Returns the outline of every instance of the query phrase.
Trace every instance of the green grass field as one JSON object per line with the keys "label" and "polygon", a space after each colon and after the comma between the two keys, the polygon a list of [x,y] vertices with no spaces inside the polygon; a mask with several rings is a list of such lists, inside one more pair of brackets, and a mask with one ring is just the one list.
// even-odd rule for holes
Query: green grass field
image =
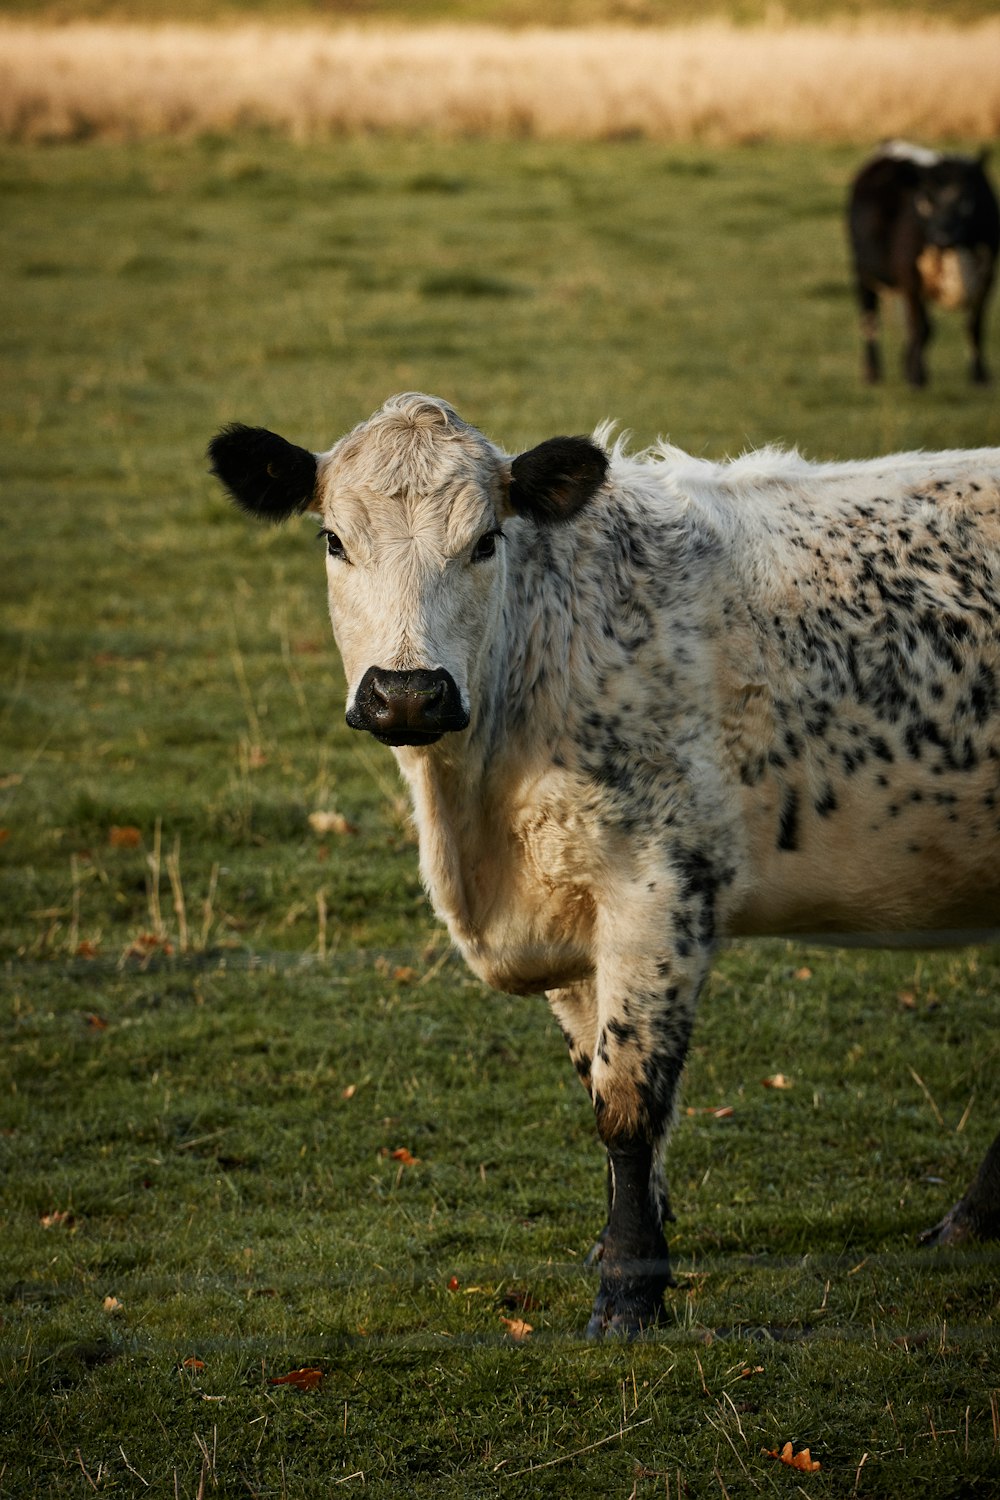
{"label": "green grass field", "polygon": [[[390,754],[348,733],[313,529],[257,530],[231,512],[205,473],[204,443],[225,419],[263,423],[318,449],[399,389],[430,389],[511,448],[617,415],[642,444],[661,434],[711,457],[780,439],[818,458],[999,441],[996,393],[969,388],[958,321],[942,317],[927,391],[912,394],[898,376],[899,328],[888,331],[890,378],[878,392],[863,388],[840,218],[852,151],[663,149],[636,142],[587,147],[374,140],[311,149],[252,139],[5,151],[0,155],[3,383],[0,392],[6,528],[0,782],[3,1061],[0,1065],[0,1495],[21,1496],[399,1496],[1000,1496],[997,1251],[922,1252],[915,1239],[965,1187],[1000,1117],[996,952],[887,956],[764,945],[724,953],[704,1005],[671,1158],[677,1287],[663,1329],[641,1345],[588,1346],[579,1340],[595,1285],[581,1260],[602,1220],[603,1173],[589,1109],[542,1002],[489,994],[452,959],[418,885],[416,856]],[[821,1470],[802,1474],[769,1455],[788,1441],[810,1449]],[[300,1366],[325,1372],[312,1391],[269,1383]],[[345,820],[320,834],[308,822],[318,810]],[[518,1343],[503,1318],[534,1330]]]}
{"label": "green grass field", "polygon": [[824,23],[835,18],[870,19],[873,14],[910,20],[915,17],[964,24],[995,16],[994,0],[879,0],[874,6],[867,0],[781,0],[715,0],[707,5],[700,0],[547,0],[543,15],[534,0],[4,0],[3,11],[13,17],[61,22],[82,19],[121,19],[144,22],[161,19],[205,22],[257,19],[284,22],[307,18],[335,24],[456,21],[519,26],[543,23],[550,25],[584,25],[610,22],[634,25],[666,25],[701,21],[707,16],[724,16],[739,24],[776,24],[783,21]]}

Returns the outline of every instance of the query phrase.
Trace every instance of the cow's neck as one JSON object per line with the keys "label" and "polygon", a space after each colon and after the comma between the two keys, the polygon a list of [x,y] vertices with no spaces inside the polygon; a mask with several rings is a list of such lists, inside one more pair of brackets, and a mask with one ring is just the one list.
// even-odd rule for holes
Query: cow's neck
{"label": "cow's neck", "polygon": [[477,946],[483,896],[484,856],[505,834],[501,828],[491,829],[489,811],[493,799],[487,795],[486,782],[491,759],[473,736],[464,738],[460,753],[445,743],[431,751],[405,752],[397,756],[411,793],[419,838],[421,874],[436,911],[447,924],[455,940],[465,948]]}
{"label": "cow's neck", "polygon": [[[534,743],[533,692],[537,691],[537,657],[565,663],[568,644],[551,640],[551,624],[540,601],[544,592],[529,585],[530,562],[512,585],[516,600],[508,593],[508,610],[477,669],[472,721],[467,731],[447,735],[429,750],[399,750],[396,755],[411,792],[419,838],[421,874],[437,912],[474,967],[484,933],[504,889],[509,900],[519,853],[511,819],[526,767],[536,768],[539,749]],[[559,722],[558,708],[547,722]]]}

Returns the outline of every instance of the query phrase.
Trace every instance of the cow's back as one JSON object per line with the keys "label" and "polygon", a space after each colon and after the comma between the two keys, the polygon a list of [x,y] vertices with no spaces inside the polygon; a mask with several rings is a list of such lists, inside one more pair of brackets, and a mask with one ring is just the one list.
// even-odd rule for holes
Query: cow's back
{"label": "cow's back", "polygon": [[878,156],[861,168],[851,187],[848,206],[848,233],[856,273],[862,281],[874,288],[896,288],[914,269],[923,242],[914,197],[919,178],[917,164],[911,160],[887,154]]}
{"label": "cow's back", "polygon": [[1000,450],[975,454],[902,457],[889,463],[806,470],[798,482],[765,486],[741,524],[744,540],[739,569],[750,598],[767,679],[748,729],[739,775],[749,862],[755,877],[735,924],[743,931],[939,930],[996,924],[1000,910]]}

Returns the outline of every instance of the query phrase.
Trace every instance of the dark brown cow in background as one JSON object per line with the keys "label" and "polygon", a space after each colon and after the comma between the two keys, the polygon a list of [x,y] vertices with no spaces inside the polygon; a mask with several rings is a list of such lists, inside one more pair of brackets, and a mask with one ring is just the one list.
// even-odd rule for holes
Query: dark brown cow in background
{"label": "dark brown cow in background", "polygon": [[865,377],[870,383],[880,379],[882,370],[878,338],[879,297],[888,290],[901,293],[908,327],[903,369],[911,386],[922,386],[927,380],[924,351],[932,331],[925,305],[928,299],[948,309],[965,309],[971,350],[970,379],[979,384],[989,379],[982,352],[983,311],[993,282],[1000,240],[1000,209],[980,158],[941,154],[902,141],[887,142],[861,169],[851,185],[848,212],[849,235],[861,313]]}

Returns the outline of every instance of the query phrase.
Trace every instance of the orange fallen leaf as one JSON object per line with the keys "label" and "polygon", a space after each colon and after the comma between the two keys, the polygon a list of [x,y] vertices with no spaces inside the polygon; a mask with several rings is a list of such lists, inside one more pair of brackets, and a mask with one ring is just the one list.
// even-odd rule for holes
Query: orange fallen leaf
{"label": "orange fallen leaf", "polygon": [[142,932],[136,937],[126,950],[126,957],[147,957],[158,950],[169,957],[173,952],[173,946],[169,939],[150,932]]}
{"label": "orange fallen leaf", "polygon": [[308,822],[314,833],[318,835],[333,833],[341,836],[357,834],[358,830],[357,825],[353,824],[341,812],[316,810],[308,816]]}
{"label": "orange fallen leaf", "polygon": [[511,1338],[517,1341],[524,1341],[528,1339],[533,1331],[533,1326],[521,1319],[515,1318],[508,1318],[501,1316],[500,1320],[505,1326]]}
{"label": "orange fallen leaf", "polygon": [[352,1083],[344,1088],[342,1091],[341,1097],[346,1100],[353,1098],[356,1092],[357,1085]]}
{"label": "orange fallen leaf", "polygon": [[417,972],[414,968],[407,966],[402,966],[394,969],[392,978],[398,983],[403,984],[413,983],[417,976]]}
{"label": "orange fallen leaf", "polygon": [[410,1166],[419,1164],[419,1159],[412,1155],[410,1151],[406,1148],[398,1148],[390,1153],[392,1159],[400,1162],[405,1166]]}
{"label": "orange fallen leaf", "polygon": [[917,1005],[916,996],[912,991],[905,990],[898,992],[897,997],[898,1002],[901,1008],[908,1010],[915,1010]]}
{"label": "orange fallen leaf", "polygon": [[196,1357],[192,1356],[185,1358],[182,1362],[182,1368],[198,1371],[205,1369],[204,1361]]}
{"label": "orange fallen leaf", "polygon": [[96,957],[98,953],[98,948],[96,944],[88,940],[84,940],[80,942],[75,951],[75,956],[86,959],[92,959]]}
{"label": "orange fallen leaf", "polygon": [[85,1015],[85,1023],[89,1030],[94,1030],[101,1031],[108,1028],[108,1021],[97,1012],[87,1012]]}
{"label": "orange fallen leaf", "polygon": [[688,1106],[685,1113],[690,1116],[699,1115],[705,1115],[720,1119],[732,1117],[735,1112],[734,1107],[728,1106],[712,1107],[714,1106],[698,1107]]}
{"label": "orange fallen leaf", "polygon": [[40,1216],[40,1223],[43,1228],[48,1229],[55,1227],[65,1227],[71,1230],[75,1225],[75,1217],[69,1210],[58,1210]]}
{"label": "orange fallen leaf", "polygon": [[820,1461],[812,1461],[809,1447],[800,1450],[798,1454],[793,1454],[793,1446],[790,1441],[785,1443],[780,1453],[776,1450],[763,1450],[767,1455],[778,1459],[783,1463],[802,1472],[815,1472],[821,1469]]}
{"label": "orange fallen leaf", "polygon": [[291,1371],[284,1375],[270,1378],[269,1385],[287,1385],[299,1390],[308,1391],[316,1389],[321,1383],[324,1377],[324,1373],[321,1369],[314,1367],[304,1367]]}
{"label": "orange fallen leaf", "polygon": [[0,827],[0,843],[4,843],[8,841],[9,837],[9,829],[5,827]]}
{"label": "orange fallen leaf", "polygon": [[810,980],[813,977],[811,968],[804,966],[796,970],[793,977],[797,980],[802,981]]}
{"label": "orange fallen leaf", "polygon": [[142,840],[141,830],[137,827],[126,825],[127,826],[112,825],[109,832],[109,845],[114,848],[136,848],[141,844]]}
{"label": "orange fallen leaf", "polygon": [[116,1296],[109,1294],[104,1298],[103,1305],[105,1311],[110,1315],[117,1314],[123,1310],[123,1305]]}
{"label": "orange fallen leaf", "polygon": [[792,1080],[784,1074],[780,1072],[761,1080],[763,1086],[767,1088],[782,1090],[790,1089],[794,1086]]}
{"label": "orange fallen leaf", "polygon": [[761,1366],[749,1367],[742,1367],[738,1379],[744,1379],[751,1378],[754,1374],[763,1373],[765,1367]]}
{"label": "orange fallen leaf", "polygon": [[457,1291],[460,1285],[458,1278],[454,1275],[449,1278],[448,1284],[448,1290],[452,1292]]}

